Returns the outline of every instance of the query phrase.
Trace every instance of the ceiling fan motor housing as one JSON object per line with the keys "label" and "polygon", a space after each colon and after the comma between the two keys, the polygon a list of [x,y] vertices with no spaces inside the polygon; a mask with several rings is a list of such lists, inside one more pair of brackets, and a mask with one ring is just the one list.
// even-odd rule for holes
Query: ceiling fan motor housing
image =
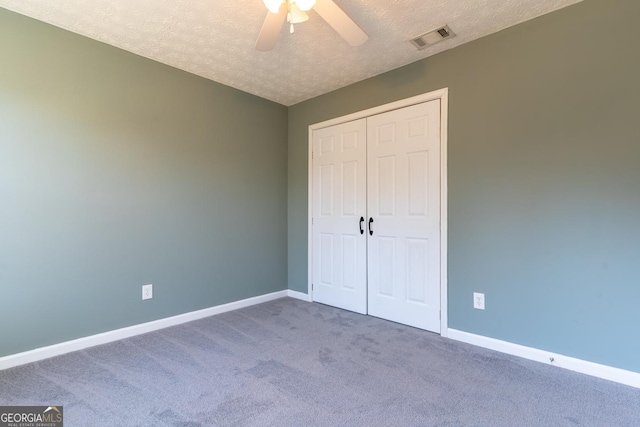
{"label": "ceiling fan motor housing", "polygon": [[291,6],[295,5],[295,6],[302,11],[307,11],[311,9],[315,4],[317,0],[262,0],[271,13],[278,13],[280,8],[283,3],[288,2]]}

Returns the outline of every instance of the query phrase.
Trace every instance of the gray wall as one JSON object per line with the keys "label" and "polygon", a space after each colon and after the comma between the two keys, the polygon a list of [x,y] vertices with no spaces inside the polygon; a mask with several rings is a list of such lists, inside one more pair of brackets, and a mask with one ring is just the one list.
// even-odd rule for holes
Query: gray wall
{"label": "gray wall", "polygon": [[[307,125],[447,86],[450,90],[449,147],[449,323],[452,328],[640,372],[640,135],[638,124],[638,103],[640,99],[640,61],[637,19],[640,14],[640,3],[635,0],[584,0],[586,1],[402,68],[294,106],[289,109],[289,272],[289,288],[303,292],[307,291]],[[472,309],[472,292],[486,293],[486,311]]]}
{"label": "gray wall", "polygon": [[[287,111],[285,107],[56,28],[0,9],[0,356],[287,288],[286,223]],[[151,301],[141,301],[141,285],[153,282],[155,295]]]}

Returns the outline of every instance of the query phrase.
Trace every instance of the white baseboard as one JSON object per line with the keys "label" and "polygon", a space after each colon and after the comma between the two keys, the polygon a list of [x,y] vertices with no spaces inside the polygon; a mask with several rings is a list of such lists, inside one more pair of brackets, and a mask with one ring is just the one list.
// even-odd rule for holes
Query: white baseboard
{"label": "white baseboard", "polygon": [[287,290],[287,294],[289,297],[297,299],[308,302],[312,302],[312,300],[309,294],[291,290]]}
{"label": "white baseboard", "polygon": [[538,349],[461,331],[453,329],[448,329],[448,338],[531,360],[551,365],[630,386],[640,389],[640,373],[621,369],[575,358]]}
{"label": "white baseboard", "polygon": [[227,312],[290,296],[288,290],[280,291],[241,300],[208,308],[123,328],[73,340],[16,354],[0,357],[0,370],[6,369],[60,355],[119,340],[146,333]]}

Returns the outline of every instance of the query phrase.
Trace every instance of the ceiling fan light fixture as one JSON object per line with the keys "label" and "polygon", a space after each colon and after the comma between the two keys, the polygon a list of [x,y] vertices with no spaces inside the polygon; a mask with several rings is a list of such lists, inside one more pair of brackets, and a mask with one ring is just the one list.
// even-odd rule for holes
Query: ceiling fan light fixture
{"label": "ceiling fan light fixture", "polygon": [[316,1],[317,0],[294,0],[295,5],[302,11],[309,11],[315,5]]}
{"label": "ceiling fan light fixture", "polygon": [[284,0],[263,0],[264,3],[268,10],[272,13],[278,13],[281,6]]}
{"label": "ceiling fan light fixture", "polygon": [[309,16],[303,11],[298,7],[296,3],[294,3],[290,5],[288,22],[291,24],[296,24],[304,22],[308,20]]}

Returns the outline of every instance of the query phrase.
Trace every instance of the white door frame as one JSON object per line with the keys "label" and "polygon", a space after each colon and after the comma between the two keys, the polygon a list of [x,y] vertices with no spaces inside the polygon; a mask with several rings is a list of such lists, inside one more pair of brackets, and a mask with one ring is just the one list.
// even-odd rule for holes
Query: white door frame
{"label": "white door frame", "polygon": [[440,335],[446,337],[448,328],[448,270],[447,265],[448,242],[447,237],[448,233],[447,178],[448,104],[448,88],[442,89],[383,105],[318,123],[309,126],[308,131],[308,291],[309,299],[313,302],[312,277],[313,268],[312,247],[313,181],[312,155],[313,141],[313,134],[315,130],[351,121],[434,100],[440,100],[441,114],[440,187],[440,197],[441,201],[440,218],[441,222],[440,231],[440,255],[441,273],[440,277],[441,315]]}

